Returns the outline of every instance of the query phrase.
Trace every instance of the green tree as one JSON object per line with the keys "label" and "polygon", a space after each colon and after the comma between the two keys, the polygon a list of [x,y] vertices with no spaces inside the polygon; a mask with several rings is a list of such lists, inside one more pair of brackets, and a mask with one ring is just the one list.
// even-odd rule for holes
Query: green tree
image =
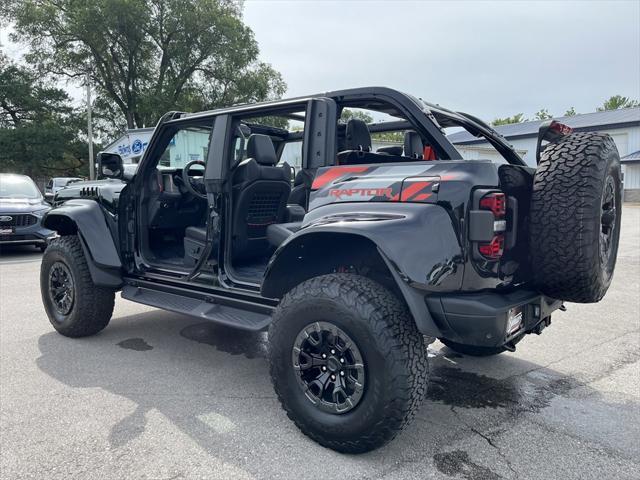
{"label": "green tree", "polygon": [[25,59],[43,71],[77,79],[89,74],[97,90],[96,109],[100,117],[130,128],[152,126],[165,111],[172,110],[201,110],[245,102],[260,101],[281,96],[287,88],[281,76],[269,65],[258,61],[259,49],[251,29],[242,23],[240,3],[230,0],[97,0],[86,2],[74,0],[6,0],[8,5],[0,15],[16,24],[14,40],[25,42],[31,48]]}
{"label": "green tree", "polygon": [[634,100],[624,96],[619,95],[615,95],[610,97],[610,98],[603,102],[602,106],[597,108],[597,111],[601,111],[612,110],[635,107],[640,106],[640,102],[638,100]]}
{"label": "green tree", "polygon": [[29,69],[9,61],[0,52],[0,171],[22,173],[32,176],[45,175],[51,176],[65,174],[74,174],[85,170],[88,155],[86,143],[79,138],[82,116],[72,108],[70,98],[63,90],[50,86],[54,83]]}
{"label": "green tree", "polygon": [[545,120],[553,118],[553,115],[549,114],[548,109],[541,109],[536,113],[534,118],[537,120]]}
{"label": "green tree", "polygon": [[373,122],[373,116],[369,113],[365,111],[357,109],[356,110],[345,108],[341,112],[340,123],[347,123],[351,119],[359,119],[363,121],[368,124]]}
{"label": "green tree", "polygon": [[564,116],[573,116],[577,115],[577,113],[574,107],[570,107],[564,114]]}
{"label": "green tree", "polygon": [[527,121],[526,120],[523,113],[519,113],[510,117],[498,118],[497,118],[492,121],[492,125],[495,126],[510,124],[521,123],[525,121]]}

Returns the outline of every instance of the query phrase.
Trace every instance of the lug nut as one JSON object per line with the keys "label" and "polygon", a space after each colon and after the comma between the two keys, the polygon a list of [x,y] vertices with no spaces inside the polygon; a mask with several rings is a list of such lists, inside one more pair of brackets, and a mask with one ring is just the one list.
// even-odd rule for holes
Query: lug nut
{"label": "lug nut", "polygon": [[336,376],[335,375],[331,375],[331,380],[336,380]]}
{"label": "lug nut", "polygon": [[324,359],[328,358],[327,357],[327,356],[324,352],[322,355],[323,360]]}
{"label": "lug nut", "polygon": [[345,374],[344,371],[340,371],[340,375],[344,377]]}
{"label": "lug nut", "polygon": [[340,362],[344,364],[345,362],[344,358],[342,358],[341,357]]}
{"label": "lug nut", "polygon": [[331,349],[331,354],[334,355],[336,353],[334,349]]}
{"label": "lug nut", "polygon": [[327,369],[327,367],[326,366],[322,366],[322,371],[326,371]]}

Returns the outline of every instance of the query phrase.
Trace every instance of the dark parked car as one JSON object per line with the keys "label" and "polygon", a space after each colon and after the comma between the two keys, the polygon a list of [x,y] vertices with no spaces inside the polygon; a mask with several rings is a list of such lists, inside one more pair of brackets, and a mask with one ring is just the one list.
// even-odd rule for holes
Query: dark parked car
{"label": "dark parked car", "polygon": [[34,245],[45,251],[47,238],[56,233],[45,228],[41,224],[43,215],[52,208],[45,200],[32,179],[27,176],[12,174],[0,174],[0,245]]}
{"label": "dark parked car", "polygon": [[[98,171],[110,179],[62,189],[44,223],[61,235],[49,244],[42,261],[40,282],[44,307],[55,330],[68,337],[91,336],[106,327],[111,318],[116,290],[129,300],[250,331],[269,329],[270,375],[278,397],[288,415],[304,433],[322,445],[344,452],[363,452],[383,445],[408,423],[425,398],[429,372],[425,338],[438,339],[461,354],[485,356],[514,350],[528,334],[541,334],[564,301],[595,303],[605,295],[613,276],[620,230],[621,172],[617,149],[608,134],[578,132],[551,120],[540,128],[536,168],[527,165],[504,139],[483,121],[387,88],[362,88],[192,114],[172,111],[161,118],[135,174],[124,172],[122,157],[111,153],[98,154]],[[443,133],[447,127],[462,128],[487,141],[503,156],[501,160],[465,160]],[[282,161],[282,151],[299,142],[303,164],[292,185],[290,166]],[[387,121],[367,123],[356,118],[341,122],[343,109],[368,109]],[[403,145],[372,150],[372,134],[391,134],[404,140]]]}

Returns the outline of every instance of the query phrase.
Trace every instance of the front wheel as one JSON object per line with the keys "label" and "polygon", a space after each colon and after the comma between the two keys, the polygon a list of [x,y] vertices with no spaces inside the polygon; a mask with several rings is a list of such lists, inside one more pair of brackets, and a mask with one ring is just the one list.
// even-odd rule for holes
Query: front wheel
{"label": "front wheel", "polygon": [[425,397],[428,377],[427,353],[424,341],[405,305],[394,295],[379,284],[365,277],[351,274],[330,274],[305,281],[285,295],[275,313],[269,332],[271,376],[278,397],[289,418],[308,436],[322,445],[344,453],[360,453],[375,449],[392,439],[416,413]]}
{"label": "front wheel", "polygon": [[56,330],[64,336],[73,337],[80,337],[92,335],[97,333],[106,327],[110,320],[114,306],[115,290],[94,286],[79,238],[74,235],[57,237],[49,244],[43,256],[40,275],[41,294],[43,303],[50,322]]}

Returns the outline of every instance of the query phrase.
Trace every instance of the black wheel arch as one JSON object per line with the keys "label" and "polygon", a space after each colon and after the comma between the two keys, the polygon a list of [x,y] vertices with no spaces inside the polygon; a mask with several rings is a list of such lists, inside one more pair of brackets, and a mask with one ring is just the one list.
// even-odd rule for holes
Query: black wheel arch
{"label": "black wheel arch", "polygon": [[93,282],[99,286],[118,287],[122,286],[122,264],[117,247],[99,204],[93,200],[74,199],[48,212],[42,220],[43,226],[57,232],[60,236],[71,235],[77,235],[82,246]]}
{"label": "black wheel arch", "polygon": [[419,330],[423,334],[436,337],[443,334],[431,315],[425,301],[425,292],[417,289],[409,285],[406,278],[394,261],[387,256],[371,238],[361,233],[322,229],[322,231],[311,231],[298,235],[277,251],[269,265],[261,289],[262,296],[273,298],[281,298],[297,285],[311,278],[333,273],[355,273],[372,279],[388,289],[404,302],[412,315]]}

